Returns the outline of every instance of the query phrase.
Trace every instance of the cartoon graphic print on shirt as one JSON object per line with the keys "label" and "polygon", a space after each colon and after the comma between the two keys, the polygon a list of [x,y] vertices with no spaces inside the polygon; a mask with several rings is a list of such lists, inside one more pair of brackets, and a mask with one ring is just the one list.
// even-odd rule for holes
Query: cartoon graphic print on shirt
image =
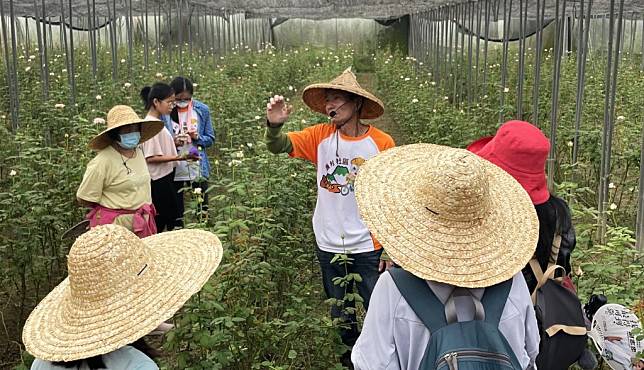
{"label": "cartoon graphic print on shirt", "polygon": [[360,167],[365,161],[361,156],[350,160],[347,158],[338,158],[334,161],[331,161],[325,165],[327,174],[321,177],[320,187],[332,193],[338,193],[345,196],[354,191],[354,182]]}

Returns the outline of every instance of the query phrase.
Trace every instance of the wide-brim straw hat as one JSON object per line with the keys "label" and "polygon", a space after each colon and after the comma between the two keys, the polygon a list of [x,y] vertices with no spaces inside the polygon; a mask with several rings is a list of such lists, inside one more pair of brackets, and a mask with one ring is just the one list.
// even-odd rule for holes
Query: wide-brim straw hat
{"label": "wide-brim straw hat", "polygon": [[327,115],[326,108],[326,93],[329,89],[347,92],[363,97],[364,100],[360,116],[361,119],[374,119],[380,117],[384,112],[384,105],[381,100],[371,93],[360,86],[355,75],[351,70],[351,68],[347,68],[342,74],[338,76],[328,83],[317,83],[307,86],[303,92],[303,100],[308,107],[314,111],[322,114]]}
{"label": "wide-brim straw hat", "polygon": [[23,331],[23,341],[27,351],[37,358],[50,361],[72,361],[105,354],[127,345],[148,334],[176,313],[192,295],[198,292],[214,272],[222,259],[222,246],[217,236],[207,231],[186,229],[158,234],[142,239],[120,225],[105,225],[96,227],[79,237],[71,248],[68,257],[68,277],[48,294],[37,306],[26,321]]}
{"label": "wide-brim straw hat", "polygon": [[527,193],[516,180],[500,168],[465,150],[430,144],[413,144],[389,149],[368,160],[361,168],[355,182],[355,193],[361,217],[375,237],[383,246],[392,260],[406,270],[421,278],[467,288],[487,287],[511,278],[529,262],[537,245],[539,224],[535,209]]}
{"label": "wide-brim straw hat", "polygon": [[550,197],[545,169],[546,162],[550,149],[550,142],[540,129],[528,122],[515,120],[502,124],[493,137],[485,137],[477,140],[468,146],[468,150],[497,165],[513,176],[524,188],[530,196],[534,205],[544,204]]}
{"label": "wide-brim straw hat", "polygon": [[103,149],[111,144],[112,140],[107,133],[112,130],[132,124],[141,124],[141,133],[140,144],[150,139],[160,132],[163,128],[164,124],[162,121],[154,119],[144,119],[140,118],[133,108],[125,105],[116,105],[108,112],[106,122],[107,128],[93,138],[87,145],[92,149],[99,150]]}

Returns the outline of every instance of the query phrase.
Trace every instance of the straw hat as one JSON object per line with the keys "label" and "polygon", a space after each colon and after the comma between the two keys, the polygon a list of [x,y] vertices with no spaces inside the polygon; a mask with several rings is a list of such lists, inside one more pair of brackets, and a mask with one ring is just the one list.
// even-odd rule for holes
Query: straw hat
{"label": "straw hat", "polygon": [[365,119],[374,119],[380,117],[384,112],[384,106],[382,101],[366,90],[361,87],[357,81],[356,77],[351,70],[351,68],[347,68],[343,73],[328,83],[318,83],[307,86],[303,92],[303,100],[308,107],[314,111],[326,115],[326,90],[330,89],[339,90],[355,94],[365,99],[362,108],[360,118]]}
{"label": "straw hat", "polygon": [[362,166],[355,182],[357,204],[362,218],[374,236],[383,246],[392,260],[408,271],[421,278],[469,288],[486,287],[510,279],[525,266],[532,256],[538,241],[538,219],[534,208],[525,190],[505,171],[465,150],[430,144],[414,144],[389,149],[369,160]]}
{"label": "straw hat", "polygon": [[108,353],[131,343],[153,331],[159,324],[173,316],[192,295],[199,291],[216,269],[222,259],[222,245],[214,234],[199,230],[182,230],[163,233],[140,239],[124,227],[110,224],[96,227],[79,237],[71,248],[68,257],[68,277],[48,294],[31,313],[23,328],[23,341],[28,352],[40,359],[51,361],[70,361],[87,358]]}
{"label": "straw hat", "polygon": [[116,105],[108,112],[107,119],[107,128],[97,135],[89,142],[88,146],[95,150],[100,150],[110,145],[112,141],[107,134],[111,130],[127,125],[139,123],[141,124],[141,135],[140,144],[150,139],[160,132],[164,128],[164,124],[161,120],[141,119],[131,107],[124,105]]}
{"label": "straw hat", "polygon": [[514,120],[504,123],[498,130],[495,136],[481,138],[469,145],[467,149],[472,152],[502,168],[516,179],[524,188],[530,196],[534,205],[545,203],[550,198],[545,170],[545,166],[550,148],[550,143],[547,137],[535,126],[527,122]]}

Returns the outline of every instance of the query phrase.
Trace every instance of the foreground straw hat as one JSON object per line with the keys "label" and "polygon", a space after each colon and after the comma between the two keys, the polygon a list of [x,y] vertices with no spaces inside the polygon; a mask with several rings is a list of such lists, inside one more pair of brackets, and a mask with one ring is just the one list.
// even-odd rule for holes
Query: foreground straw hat
{"label": "foreground straw hat", "polygon": [[23,341],[28,352],[40,359],[51,361],[70,361],[87,358],[108,353],[131,343],[151,332],[163,322],[173,316],[192,295],[199,291],[216,269],[222,259],[222,245],[214,234],[205,231],[188,229],[158,234],[141,239],[122,226],[114,225],[97,226],[79,237],[71,248],[68,257],[68,277],[43,299],[30,315],[23,328]]}
{"label": "foreground straw hat", "polygon": [[111,144],[112,140],[107,134],[110,131],[120,127],[138,123],[141,124],[141,133],[140,144],[150,139],[160,132],[164,128],[164,124],[161,120],[141,119],[135,111],[131,107],[124,105],[116,105],[107,113],[107,128],[92,139],[88,145],[91,149],[98,150],[103,149]]}
{"label": "foreground straw hat", "polygon": [[365,99],[362,108],[360,118],[365,119],[374,119],[380,117],[384,112],[384,106],[382,101],[366,90],[361,87],[357,81],[356,77],[351,70],[351,68],[347,68],[343,73],[328,83],[318,83],[307,86],[303,92],[303,100],[308,107],[314,111],[326,115],[326,90],[330,89],[339,90],[359,95]]}
{"label": "foreground straw hat", "polygon": [[538,217],[528,195],[518,182],[500,168],[465,150],[430,144],[414,144],[388,149],[369,160],[362,166],[355,182],[357,203],[363,220],[394,262],[406,270],[421,278],[469,288],[487,287],[511,278],[524,267],[533,255],[538,239]]}

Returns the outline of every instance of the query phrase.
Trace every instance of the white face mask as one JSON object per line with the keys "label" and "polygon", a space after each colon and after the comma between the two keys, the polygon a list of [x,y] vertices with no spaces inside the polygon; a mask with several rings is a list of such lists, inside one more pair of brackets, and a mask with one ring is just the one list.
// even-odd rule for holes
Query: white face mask
{"label": "white face mask", "polygon": [[187,108],[189,106],[190,102],[189,100],[179,100],[175,103],[178,108]]}

